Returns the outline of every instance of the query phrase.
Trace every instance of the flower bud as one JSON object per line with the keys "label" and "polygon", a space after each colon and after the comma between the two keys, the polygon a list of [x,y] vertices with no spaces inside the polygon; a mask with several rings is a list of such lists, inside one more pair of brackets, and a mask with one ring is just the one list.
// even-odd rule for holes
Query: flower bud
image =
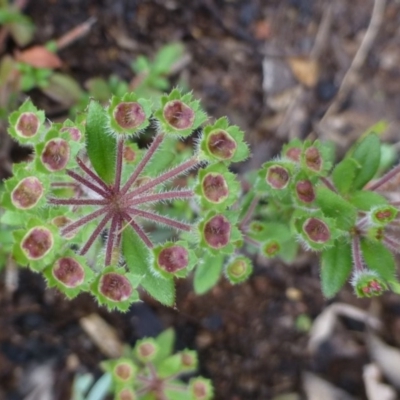
{"label": "flower bud", "polygon": [[35,113],[29,112],[23,112],[19,117],[16,124],[15,130],[18,135],[24,138],[30,138],[34,136],[38,133],[40,125],[40,121],[38,117]]}
{"label": "flower bud", "polygon": [[358,297],[368,297],[377,296],[381,295],[384,291],[388,290],[387,284],[380,278],[378,274],[373,271],[368,270],[364,270],[355,272],[353,277],[351,281],[352,286],[353,286]]}
{"label": "flower bud", "polygon": [[141,104],[137,102],[121,102],[117,104],[113,111],[113,116],[118,126],[123,129],[129,130],[133,130],[137,128],[145,122],[146,118],[146,114]]}
{"label": "flower bud", "polygon": [[48,140],[43,149],[41,156],[41,160],[47,170],[52,171],[59,171],[65,168],[70,158],[70,146],[66,140],[59,138]]}
{"label": "flower bud", "polygon": [[286,151],[285,156],[289,159],[295,162],[299,162],[300,160],[302,148],[292,147]]}
{"label": "flower bud", "polygon": [[116,302],[121,302],[127,300],[131,296],[133,289],[131,284],[128,279],[124,276],[120,274],[112,272],[110,272],[103,275],[100,280],[99,285],[99,292],[109,300]]}
{"label": "flower bud", "polygon": [[68,132],[70,136],[73,141],[80,141],[82,137],[82,132],[76,127],[65,127],[61,128],[60,132]]}
{"label": "flower bud", "polygon": [[189,384],[190,389],[191,397],[192,400],[209,400],[212,398],[213,394],[213,389],[211,384],[209,380],[202,378],[192,378]]}
{"label": "flower bud", "polygon": [[43,185],[37,177],[31,176],[33,177],[27,177],[21,180],[13,190],[11,194],[11,200],[13,204],[16,208],[23,209],[30,209],[34,207],[40,200],[43,195],[44,191]]}
{"label": "flower bud", "polygon": [[27,258],[31,260],[37,260],[41,259],[47,255],[53,247],[54,241],[53,235],[50,230],[43,226],[38,226],[29,230],[25,235],[22,240],[20,245],[22,250]]}
{"label": "flower bud", "polygon": [[396,217],[398,213],[398,211],[395,207],[388,205],[384,206],[379,206],[375,208],[371,211],[370,216],[371,219],[373,224],[379,226],[384,226],[388,224],[393,221]]}
{"label": "flower bud", "polygon": [[187,249],[182,246],[175,245],[169,247],[163,248],[158,255],[157,259],[157,263],[158,267],[167,272],[172,274],[183,269],[187,267],[189,262],[189,254]]}
{"label": "flower bud", "polygon": [[126,387],[124,388],[123,388],[116,393],[115,400],[136,400],[138,399],[133,389],[129,388],[130,387]]}
{"label": "flower bud", "polygon": [[309,240],[316,243],[321,244],[325,243],[329,241],[331,237],[330,229],[326,223],[320,219],[312,217],[307,219],[304,223],[302,227],[303,231]]}
{"label": "flower bud", "polygon": [[301,202],[306,203],[312,203],[315,199],[315,193],[313,185],[311,181],[307,180],[301,180],[296,183],[295,188],[296,193],[297,197]]}
{"label": "flower bud", "polygon": [[233,137],[226,131],[221,129],[217,129],[210,132],[208,136],[207,145],[208,151],[216,158],[220,160],[230,160],[235,154],[237,148],[237,144]]}
{"label": "flower bud", "polygon": [[234,284],[240,283],[246,280],[250,275],[253,269],[251,262],[247,257],[239,256],[229,262],[225,268],[225,272],[226,276],[231,283]]}
{"label": "flower bud", "polygon": [[195,370],[197,367],[198,362],[197,355],[195,351],[185,350],[184,351],[180,353],[181,363],[182,367],[186,370]]}
{"label": "flower bud", "polygon": [[229,193],[229,189],[226,181],[223,175],[218,173],[208,173],[203,179],[201,184],[202,186],[202,191],[204,195],[209,202],[216,203],[218,204],[222,202],[228,197]]}
{"label": "flower bud", "polygon": [[69,288],[74,288],[80,285],[84,282],[85,277],[85,273],[84,269],[77,260],[71,257],[64,257],[57,260],[54,264],[52,270],[52,276],[65,286]]}
{"label": "flower bud", "polygon": [[320,151],[317,147],[313,146],[307,148],[304,153],[304,161],[307,167],[311,170],[315,172],[319,172],[322,170],[323,162],[322,157]]}
{"label": "flower bud", "polygon": [[136,152],[129,146],[125,145],[123,151],[123,156],[124,160],[128,163],[132,163],[135,161],[136,157]]}
{"label": "flower bud", "polygon": [[231,232],[231,224],[227,218],[223,214],[218,214],[213,217],[206,222],[204,226],[203,231],[204,238],[207,244],[214,249],[218,249],[224,247],[229,243]]}
{"label": "flower bud", "polygon": [[267,257],[270,258],[272,258],[279,254],[281,250],[281,246],[279,242],[275,240],[270,240],[261,245],[262,254]]}
{"label": "flower bud", "polygon": [[280,165],[277,164],[269,166],[267,170],[265,179],[267,183],[271,188],[279,190],[285,189],[287,187],[290,180],[290,173],[288,169]]}
{"label": "flower bud", "polygon": [[119,381],[123,382],[127,382],[133,379],[135,375],[136,371],[136,367],[129,361],[120,361],[115,365],[113,370],[113,374],[117,379]]}
{"label": "flower bud", "polygon": [[135,348],[135,352],[138,358],[143,362],[148,362],[154,359],[156,356],[158,352],[158,346],[156,342],[152,338],[142,339],[139,343],[136,344]]}
{"label": "flower bud", "polygon": [[193,126],[195,119],[195,112],[188,106],[183,102],[179,100],[171,100],[164,105],[163,112],[163,116],[166,122],[172,127],[177,130],[184,130],[189,129]]}

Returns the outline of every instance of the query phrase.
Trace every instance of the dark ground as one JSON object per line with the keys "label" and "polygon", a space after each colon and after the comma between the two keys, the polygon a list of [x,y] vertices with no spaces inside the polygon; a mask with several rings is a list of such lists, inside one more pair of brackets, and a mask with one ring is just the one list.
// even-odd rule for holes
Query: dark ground
{"label": "dark ground", "polygon": [[[184,43],[192,60],[182,73],[209,113],[216,117],[226,115],[245,130],[254,155],[242,170],[257,166],[277,153],[281,145],[288,137],[305,136],[313,129],[331,102],[367,28],[372,11],[372,1],[263,0],[180,0],[127,1],[31,0],[26,9],[38,28],[34,43],[43,43],[59,36],[93,15],[98,20],[88,35],[59,53],[64,63],[63,70],[71,74],[83,85],[88,78],[115,73],[128,80],[133,77],[128,64],[139,54],[152,55],[162,44],[178,40]],[[27,399],[25,378],[32,369],[44,364],[51,365],[55,375],[55,399],[67,400],[73,373],[88,371],[100,375],[97,363],[105,357],[81,328],[78,320],[94,311],[115,327],[122,342],[133,344],[138,337],[157,334],[164,328],[172,326],[177,330],[179,347],[197,348],[200,355],[201,373],[214,381],[217,400],[267,400],[281,394],[292,393],[304,398],[303,372],[311,371],[360,399],[366,399],[362,377],[362,367],[370,360],[365,342],[364,326],[346,318],[341,325],[341,335],[348,335],[357,350],[348,353],[334,344],[327,344],[312,355],[307,350],[309,334],[300,329],[298,316],[307,316],[313,321],[328,304],[320,292],[317,257],[302,255],[294,265],[260,260],[255,273],[247,283],[233,287],[223,281],[208,294],[198,297],[194,296],[189,282],[180,283],[175,310],[166,308],[145,297],[126,314],[110,313],[98,308],[90,297],[84,295],[71,302],[64,301],[57,292],[46,290],[42,278],[28,271],[20,270],[18,289],[10,297],[4,290],[4,273],[0,281],[0,399]],[[338,143],[339,153],[371,124],[385,117],[391,124],[385,137],[389,142],[399,142],[398,121],[400,117],[400,3],[394,0],[388,2],[383,26],[360,73],[357,85],[340,109],[330,120],[326,136]],[[289,69],[286,57],[307,57],[312,51],[316,36],[329,4],[333,13],[328,36],[320,49],[318,78],[312,85],[304,86],[300,103],[296,106],[294,119],[286,112],[288,100],[299,85],[292,75],[273,75],[275,81],[263,92],[263,62],[283,70]],[[389,293],[373,305],[380,309],[384,325],[384,337],[391,345],[400,346],[400,299]],[[355,299],[347,286],[334,300],[352,304],[363,309],[370,309],[371,301]],[[46,108],[49,117],[58,107],[37,92],[32,92],[33,99]],[[79,361],[71,366],[72,354]]]}

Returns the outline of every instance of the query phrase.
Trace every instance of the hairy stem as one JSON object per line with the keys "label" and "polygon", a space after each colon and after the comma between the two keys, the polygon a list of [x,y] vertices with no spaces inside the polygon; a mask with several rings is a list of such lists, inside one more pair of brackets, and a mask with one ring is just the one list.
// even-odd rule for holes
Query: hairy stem
{"label": "hairy stem", "polygon": [[134,198],[128,202],[128,206],[133,206],[145,203],[158,202],[158,201],[178,199],[185,199],[190,198],[194,196],[194,192],[190,190],[186,190],[184,191],[175,191],[163,192],[147,195],[141,196],[137,198]]}
{"label": "hairy stem", "polygon": [[352,256],[354,264],[354,267],[356,272],[360,272],[364,271],[364,267],[363,260],[360,248],[360,241],[359,236],[354,236],[352,242]]}
{"label": "hairy stem", "polygon": [[59,205],[75,205],[79,206],[90,205],[99,205],[99,206],[108,204],[106,200],[88,199],[77,199],[73,198],[69,199],[49,198],[48,201],[50,204]]}
{"label": "hairy stem", "polygon": [[368,190],[374,191],[378,189],[393,178],[398,174],[400,173],[400,164],[399,164],[380,178],[370,186],[367,187]]}
{"label": "hairy stem", "polygon": [[117,148],[116,171],[115,176],[115,181],[114,188],[117,193],[120,189],[122,172],[123,156],[124,141],[123,137],[118,139]]}
{"label": "hairy stem", "polygon": [[73,171],[69,170],[66,170],[67,174],[74,179],[83,185],[92,190],[98,194],[103,197],[107,197],[108,193],[107,193],[102,189],[98,187],[91,182],[85,178],[84,178]]}
{"label": "hairy stem", "polygon": [[92,233],[86,243],[82,248],[79,254],[81,255],[85,255],[99,235],[100,235],[103,230],[108,222],[111,218],[113,214],[112,212],[108,212],[105,217],[104,217],[96,228]]}
{"label": "hairy stem", "polygon": [[165,217],[155,213],[138,209],[132,207],[128,209],[128,212],[140,217],[144,218],[156,223],[160,223],[174,228],[180,230],[186,231],[190,231],[192,230],[192,226],[188,224],[183,223],[167,217]]}
{"label": "hairy stem", "polygon": [[99,209],[91,213],[68,225],[64,228],[61,231],[61,235],[65,235],[88,223],[96,218],[109,211],[109,207],[106,206]]}
{"label": "hairy stem", "polygon": [[114,215],[112,218],[111,224],[108,235],[107,242],[106,250],[105,265],[107,266],[111,264],[112,259],[113,247],[115,240],[115,235],[119,222],[119,215]]}
{"label": "hairy stem", "polygon": [[131,226],[149,249],[153,248],[153,244],[147,235],[141,227],[141,226],[136,223],[131,217],[128,213],[123,213],[123,217]]}
{"label": "hairy stem", "polygon": [[77,159],[78,166],[91,178],[101,186],[107,193],[111,193],[110,188],[100,177],[89,168],[88,168],[82,160],[79,157],[75,158]]}
{"label": "hairy stem", "polygon": [[130,193],[125,198],[131,198],[136,197],[140,194],[145,192],[160,184],[168,181],[188,171],[194,167],[199,164],[197,157],[193,157],[188,160],[174,168],[157,177],[137,188],[136,188]]}
{"label": "hairy stem", "polygon": [[153,156],[158,148],[164,140],[164,134],[158,134],[153,140],[148,149],[146,153],[137,166],[134,172],[130,177],[121,190],[121,194],[123,195],[127,193],[129,189],[134,183]]}

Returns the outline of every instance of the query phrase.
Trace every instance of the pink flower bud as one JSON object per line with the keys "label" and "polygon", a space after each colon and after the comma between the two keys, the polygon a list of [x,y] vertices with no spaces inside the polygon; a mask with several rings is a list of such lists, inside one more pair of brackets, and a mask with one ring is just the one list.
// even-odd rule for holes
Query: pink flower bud
{"label": "pink flower bud", "polygon": [[276,189],[280,190],[286,188],[289,182],[290,178],[289,171],[285,168],[279,165],[271,165],[267,170],[266,178],[266,182],[274,189]]}
{"label": "pink flower bud", "polygon": [[281,248],[280,243],[275,240],[269,240],[267,243],[263,244],[263,245],[262,249],[265,256],[268,257],[274,257],[280,252]]}
{"label": "pink flower bud", "polygon": [[155,344],[150,341],[144,341],[137,346],[137,353],[139,357],[143,360],[151,360],[156,354],[158,349],[157,348]]}
{"label": "pink flower bud", "polygon": [[24,237],[21,242],[21,248],[25,254],[28,259],[33,260],[38,260],[42,258],[48,254],[52,247],[54,243],[54,239],[51,231],[46,228],[42,226],[38,226],[33,228],[28,231]]}
{"label": "pink flower bud", "polygon": [[237,143],[229,134],[229,133],[223,130],[213,130],[209,135],[207,143],[208,149],[213,156],[221,160],[227,160],[231,159],[234,155],[236,151],[237,147]]}
{"label": "pink flower bud", "polygon": [[227,218],[223,215],[216,215],[206,222],[204,229],[204,238],[208,245],[213,248],[216,249],[224,247],[229,243],[231,232],[231,224]]}
{"label": "pink flower bud", "polygon": [[126,162],[131,163],[135,161],[136,157],[136,153],[132,148],[128,146],[124,146],[123,153],[123,157]]}
{"label": "pink flower bud", "polygon": [[106,297],[110,300],[116,302],[124,301],[128,299],[131,295],[133,290],[131,284],[128,279],[124,276],[116,273],[110,272],[102,276],[100,280],[99,289],[100,293]]}
{"label": "pink flower bud", "polygon": [[129,363],[123,362],[121,362],[116,365],[114,369],[114,372],[117,377],[123,381],[127,381],[131,379],[134,375],[134,371],[133,367]]}
{"label": "pink flower bud", "polygon": [[18,184],[13,190],[11,194],[11,199],[14,206],[20,209],[29,209],[34,207],[39,201],[44,193],[44,189],[42,184],[37,177],[27,177],[22,179]]}
{"label": "pink flower bud", "polygon": [[298,162],[300,161],[301,151],[301,149],[299,148],[293,147],[288,149],[285,155],[286,155],[286,157],[293,161]]}
{"label": "pink flower bud", "polygon": [[135,102],[120,102],[115,108],[113,114],[114,118],[116,122],[121,128],[126,129],[134,129],[140,126],[146,120],[146,116],[145,112],[143,108],[139,103]]}
{"label": "pink flower bud", "polygon": [[65,286],[69,288],[74,288],[80,285],[84,282],[85,274],[83,267],[74,258],[68,257],[64,257],[57,260],[53,266],[52,272],[53,276]]}
{"label": "pink flower bud", "polygon": [[80,130],[78,128],[74,127],[64,127],[59,131],[61,132],[65,132],[65,131],[69,133],[72,140],[74,141],[78,141],[82,138],[82,134]]}
{"label": "pink flower bud", "polygon": [[40,122],[39,118],[35,114],[31,112],[23,112],[19,117],[17,121],[16,127],[16,131],[18,135],[24,138],[29,138],[35,136],[39,130]]}
{"label": "pink flower bud", "polygon": [[312,203],[315,199],[315,194],[313,184],[308,180],[303,180],[296,183],[296,193],[299,200],[305,203]]}
{"label": "pink flower bud", "polygon": [[41,161],[49,171],[59,171],[65,168],[70,158],[70,146],[66,140],[59,138],[49,140],[47,143],[46,143],[41,155]]}
{"label": "pink flower bud", "polygon": [[118,400],[137,400],[137,398],[134,392],[131,388],[124,388],[117,393],[116,398]]}
{"label": "pink flower bud", "polygon": [[316,147],[312,146],[307,149],[304,154],[305,159],[305,163],[307,167],[316,172],[317,172],[321,171],[323,162],[322,159],[319,149]]}
{"label": "pink flower bud", "polygon": [[220,203],[224,201],[228,197],[229,193],[229,189],[225,179],[222,174],[212,173],[208,173],[204,178],[202,182],[202,186],[203,192],[207,200],[214,203]]}
{"label": "pink flower bud", "polygon": [[187,267],[189,260],[189,255],[187,249],[181,246],[173,246],[162,249],[158,256],[157,262],[160,267],[167,272],[174,273]]}
{"label": "pink flower bud", "polygon": [[168,124],[174,128],[178,130],[183,130],[191,128],[193,126],[195,118],[195,114],[193,110],[188,106],[179,100],[173,100],[166,103],[163,110],[163,115]]}
{"label": "pink flower bud", "polygon": [[303,231],[312,242],[319,243],[325,243],[329,241],[331,237],[330,230],[326,223],[321,220],[313,217],[306,220],[303,225]]}

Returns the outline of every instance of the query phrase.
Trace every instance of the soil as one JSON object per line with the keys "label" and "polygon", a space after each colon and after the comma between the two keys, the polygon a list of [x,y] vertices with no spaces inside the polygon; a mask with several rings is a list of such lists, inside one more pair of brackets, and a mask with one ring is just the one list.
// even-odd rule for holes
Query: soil
{"label": "soil", "polygon": [[[71,382],[76,372],[92,372],[97,378],[101,373],[97,364],[105,357],[83,330],[79,319],[95,312],[116,328],[121,341],[132,345],[140,337],[159,334],[166,327],[174,327],[178,337],[177,348],[198,349],[200,358],[200,373],[213,380],[216,400],[264,400],[291,393],[294,399],[305,399],[304,372],[311,371],[359,399],[366,399],[361,369],[370,359],[365,341],[365,327],[351,320],[341,319],[341,335],[351,337],[356,350],[346,353],[337,343],[328,341],[313,354],[308,350],[309,324],[332,302],[347,302],[365,310],[378,305],[384,322],[383,336],[390,344],[400,346],[400,299],[389,293],[373,304],[368,300],[356,300],[349,285],[334,299],[328,302],[320,292],[318,258],[309,254],[301,254],[293,266],[277,261],[257,260],[255,274],[244,284],[232,286],[222,279],[214,289],[202,296],[195,296],[190,282],[179,282],[176,308],[162,307],[143,293],[143,302],[135,305],[125,314],[105,312],[90,296],[82,295],[68,302],[54,290],[46,290],[42,277],[22,268],[18,273],[18,287],[13,293],[7,292],[4,272],[0,277],[0,399],[11,400],[41,398],[29,396],[28,377],[34,369],[44,365],[50,366],[54,377],[54,400],[70,400]],[[305,137],[314,129],[333,99],[368,25],[372,8],[372,0],[335,1],[330,32],[320,51],[318,77],[312,85],[305,84],[307,78],[297,78],[290,73],[288,58],[306,59],[312,51],[321,22],[331,1],[315,0],[131,0],[37,0],[28,2],[25,12],[32,18],[36,26],[35,44],[41,44],[58,37],[93,16],[97,20],[88,34],[60,52],[64,72],[71,74],[83,87],[89,78],[116,74],[127,81],[133,78],[129,63],[141,54],[151,56],[164,44],[174,41],[183,42],[190,57],[190,63],[171,80],[185,79],[210,115],[217,117],[226,115],[245,130],[253,152],[253,158],[238,169],[242,172],[255,167],[277,154],[283,142],[294,136]],[[359,80],[330,121],[326,136],[337,143],[339,154],[369,126],[382,118],[391,123],[384,137],[389,142],[398,142],[400,91],[397,84],[400,70],[399,2],[394,0],[387,3],[384,23],[359,74]],[[59,113],[59,106],[36,90],[31,95],[50,117]],[[296,105],[294,116],[288,114],[279,102],[287,103],[300,86],[302,91],[300,104]],[[266,65],[274,67],[274,82],[268,86],[265,82]],[[13,146],[8,157],[15,161],[24,157],[22,150]],[[6,50],[12,52],[15,44],[9,42]]]}

